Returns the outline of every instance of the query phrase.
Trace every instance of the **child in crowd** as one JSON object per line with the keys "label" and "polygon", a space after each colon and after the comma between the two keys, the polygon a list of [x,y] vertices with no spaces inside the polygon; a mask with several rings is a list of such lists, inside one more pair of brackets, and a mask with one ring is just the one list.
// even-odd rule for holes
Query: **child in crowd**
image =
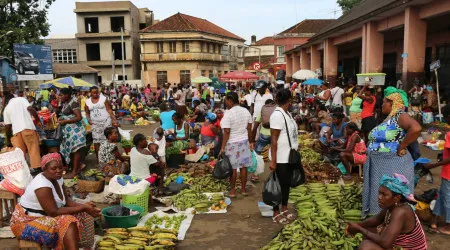
{"label": "child in crowd", "polygon": [[154,143],[158,145],[159,149],[158,150],[158,155],[164,163],[165,161],[166,163],[165,155],[166,141],[164,133],[164,130],[160,127],[159,127],[155,130],[154,137]]}
{"label": "child in crowd", "polygon": [[[437,201],[435,206],[433,210],[434,217],[432,222],[430,226],[430,230],[446,235],[450,235],[450,132],[446,132],[445,141],[443,152],[443,160],[439,162],[435,163],[430,163],[426,165],[425,164],[425,168],[430,169],[442,166],[441,175],[442,179]],[[448,104],[442,109],[443,117],[448,124],[450,124],[450,104]],[[446,225],[438,228],[437,219],[438,216],[442,216],[444,218]]]}
{"label": "child in crowd", "polygon": [[164,169],[165,164],[159,156],[158,153],[159,146],[155,143],[150,143],[148,146],[148,150],[149,150],[151,154],[157,161],[156,163],[150,165],[150,169],[151,177],[149,178],[149,182],[157,187],[161,188],[163,187]]}
{"label": "child in crowd", "polygon": [[187,154],[194,154],[196,153],[198,149],[196,143],[197,142],[193,139],[190,139],[189,142],[189,148],[187,150]]}

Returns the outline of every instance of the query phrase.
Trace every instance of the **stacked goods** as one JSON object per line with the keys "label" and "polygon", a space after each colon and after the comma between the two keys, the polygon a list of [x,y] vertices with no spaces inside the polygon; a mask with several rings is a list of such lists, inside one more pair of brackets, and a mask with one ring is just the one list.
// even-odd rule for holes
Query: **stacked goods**
{"label": "stacked goods", "polygon": [[318,182],[337,183],[341,175],[340,171],[331,164],[330,163],[320,162],[315,162],[317,163],[312,163],[306,166],[305,165],[305,170],[306,178],[308,182]]}
{"label": "stacked goods", "polygon": [[156,229],[152,230],[146,226],[141,227],[134,227],[126,229],[124,228],[115,228],[107,229],[105,234],[98,243],[98,250],[124,249],[131,250],[137,249],[135,250],[170,249],[174,249],[177,238],[177,234],[171,230],[163,229]]}
{"label": "stacked goods", "polygon": [[146,120],[142,117],[138,119],[137,119],[135,123],[135,125],[139,126],[143,126],[151,124],[150,123],[150,122]]}
{"label": "stacked goods", "polygon": [[[179,193],[171,198],[172,203],[178,210],[183,211],[187,209],[187,208],[191,208],[193,207],[198,208],[203,211],[205,209],[201,209],[205,207],[208,209],[210,205],[209,202],[208,197],[205,195],[190,189],[184,189]],[[206,203],[207,205],[204,204]],[[198,207],[196,206],[199,205]]]}
{"label": "stacked goods", "polygon": [[181,153],[181,149],[178,147],[173,146],[171,147],[166,148],[165,153],[166,158],[168,158],[172,155],[177,155]]}
{"label": "stacked goods", "polygon": [[298,136],[298,140],[299,148],[301,148],[312,147],[316,139],[312,139],[312,134],[303,134]]}
{"label": "stacked goods", "polygon": [[[336,184],[330,184],[326,185],[319,183],[305,184],[291,190],[290,199],[295,202],[295,206],[297,210],[297,220],[287,226],[267,245],[262,249],[352,249],[359,245],[362,240],[362,234],[351,237],[345,235],[345,223],[343,218],[349,221],[356,218],[358,209],[350,210],[345,214],[343,207],[348,206],[349,201],[345,200],[349,193],[345,190],[352,190],[352,199],[358,192],[360,185],[350,185],[342,187]],[[358,199],[361,200],[360,194]]]}
{"label": "stacked goods", "polygon": [[183,184],[187,184],[191,183],[193,179],[189,173],[173,173],[166,177],[165,176],[164,186],[168,186],[171,182],[175,182],[180,175],[183,179]]}
{"label": "stacked goods", "polygon": [[179,229],[183,220],[187,218],[186,215],[172,216],[167,216],[161,217],[155,214],[148,219],[145,224],[147,227],[151,228],[152,231],[165,230],[168,232],[173,232],[174,234],[178,234]]}
{"label": "stacked goods", "polygon": [[307,147],[303,147],[300,151],[300,153],[302,157],[302,164],[305,166],[307,166],[313,163],[316,163],[320,161],[320,154],[316,152],[312,149]]}
{"label": "stacked goods", "polygon": [[85,172],[80,174],[80,179],[90,181],[95,181],[102,180],[105,178],[102,171],[95,169],[90,169]]}
{"label": "stacked goods", "polygon": [[213,168],[207,166],[207,164],[203,163],[190,163],[186,165],[181,165],[180,170],[180,171],[184,173],[188,173],[193,177],[201,177],[207,174],[211,174],[213,169]]}
{"label": "stacked goods", "polygon": [[196,192],[201,193],[209,192],[210,193],[220,192],[224,192],[228,190],[229,186],[229,182],[225,180],[219,180],[214,178],[209,174],[204,176],[200,177],[194,179],[191,185],[190,189]]}
{"label": "stacked goods", "polygon": [[213,194],[210,198],[212,199],[210,200],[212,203],[211,210],[216,211],[218,211],[222,209],[226,209],[227,207],[224,200],[225,199],[223,195],[221,194]]}

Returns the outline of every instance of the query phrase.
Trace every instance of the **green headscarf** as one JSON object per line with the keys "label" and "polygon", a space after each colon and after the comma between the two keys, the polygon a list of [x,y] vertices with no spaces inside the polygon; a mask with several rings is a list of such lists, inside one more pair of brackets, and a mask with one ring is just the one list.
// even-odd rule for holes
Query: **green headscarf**
{"label": "green headscarf", "polygon": [[388,97],[393,94],[396,93],[400,94],[401,98],[403,102],[404,106],[408,107],[409,103],[408,102],[408,97],[406,92],[400,89],[395,88],[390,86],[391,87],[387,87],[384,91],[384,96],[389,99]]}

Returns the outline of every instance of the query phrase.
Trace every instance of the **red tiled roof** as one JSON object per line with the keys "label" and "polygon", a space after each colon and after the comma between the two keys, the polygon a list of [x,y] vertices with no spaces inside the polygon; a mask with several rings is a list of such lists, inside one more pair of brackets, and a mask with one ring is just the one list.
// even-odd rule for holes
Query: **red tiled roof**
{"label": "red tiled roof", "polygon": [[153,25],[141,30],[141,32],[147,32],[170,31],[192,31],[203,32],[221,36],[244,41],[246,40],[212,23],[207,20],[184,14],[181,13],[177,13]]}
{"label": "red tiled roof", "polygon": [[321,30],[335,21],[337,20],[335,19],[306,19],[289,28],[279,33],[279,35],[291,33],[317,33]]}
{"label": "red tiled roof", "polygon": [[257,41],[256,42],[254,45],[255,46],[272,45],[274,45],[274,38],[272,37],[264,37],[264,38]]}

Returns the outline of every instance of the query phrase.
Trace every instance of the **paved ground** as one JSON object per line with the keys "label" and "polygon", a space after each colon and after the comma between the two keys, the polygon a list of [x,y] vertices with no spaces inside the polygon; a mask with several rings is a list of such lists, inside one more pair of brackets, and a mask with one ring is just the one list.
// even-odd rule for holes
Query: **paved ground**
{"label": "paved ground", "polygon": [[[196,215],[184,241],[179,242],[177,249],[187,250],[194,249],[210,249],[214,250],[225,249],[258,249],[266,244],[281,229],[280,225],[272,223],[271,218],[263,218],[259,213],[257,202],[261,200],[262,182],[251,189],[250,188],[248,197],[238,196],[229,208],[227,214],[204,215]],[[428,245],[430,250],[440,250],[449,249],[448,244],[448,237],[437,235],[433,235],[427,234]],[[432,170],[435,181],[435,183],[431,184],[427,183],[424,179],[420,181],[416,193],[420,194],[425,190],[435,187],[439,187],[440,181],[439,175],[441,168]],[[154,126],[138,127],[124,126],[124,129],[134,129],[132,135],[140,132],[150,136],[153,131]],[[16,241],[12,239],[2,239],[0,242],[0,249],[15,249],[16,245]],[[421,149],[423,156],[432,159],[436,159],[436,153],[426,148],[422,147]],[[267,174],[260,179],[265,180]]]}

